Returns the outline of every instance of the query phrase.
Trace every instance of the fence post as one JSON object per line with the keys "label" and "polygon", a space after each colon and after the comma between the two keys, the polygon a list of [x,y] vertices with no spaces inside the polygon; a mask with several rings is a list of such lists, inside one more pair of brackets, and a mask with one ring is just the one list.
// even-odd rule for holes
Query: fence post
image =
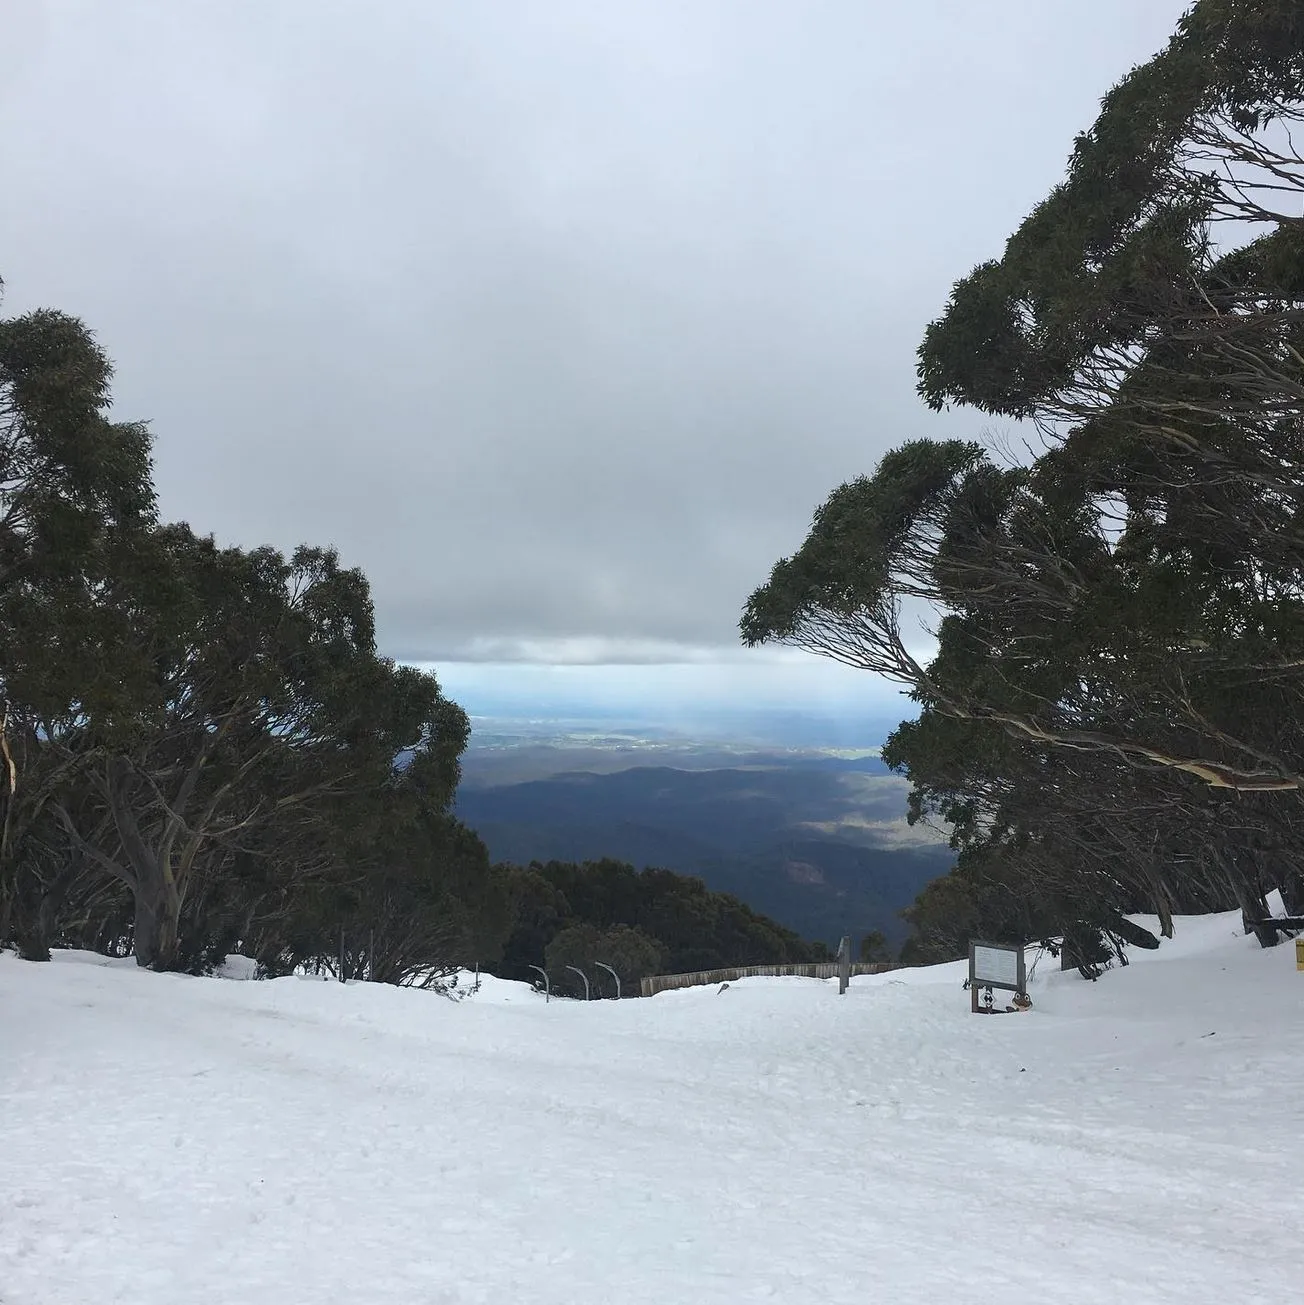
{"label": "fence post", "polygon": [[600,962],[593,962],[596,967],[604,969],[611,974],[615,982],[616,988],[616,1000],[621,1000],[621,981],[618,973],[610,966]]}
{"label": "fence post", "polygon": [[589,981],[586,974],[579,968],[574,966],[566,966],[567,969],[580,975],[584,985],[585,999],[586,1001],[590,1000],[590,988]]}
{"label": "fence post", "polygon": [[838,952],[839,970],[839,995],[844,995],[849,986],[851,974],[851,941],[850,936],[843,936],[840,943]]}

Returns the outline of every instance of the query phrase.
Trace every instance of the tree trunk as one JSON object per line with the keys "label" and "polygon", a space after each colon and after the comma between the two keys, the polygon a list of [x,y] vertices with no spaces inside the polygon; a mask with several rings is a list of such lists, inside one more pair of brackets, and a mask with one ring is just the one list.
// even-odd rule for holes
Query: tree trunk
{"label": "tree trunk", "polygon": [[106,791],[113,819],[132,873],[135,914],[133,949],[139,967],[161,970],[174,969],[177,963],[181,894],[171,870],[171,848],[157,846],[145,837],[137,821],[133,801],[136,784],[129,761],[125,757],[115,756],[108,762]]}
{"label": "tree trunk", "polygon": [[1293,916],[1304,914],[1304,877],[1297,871],[1289,867],[1283,867],[1278,876],[1278,887],[1282,897],[1286,913]]}
{"label": "tree trunk", "polygon": [[23,959],[34,962],[49,962],[52,958],[50,941],[55,929],[57,906],[63,897],[47,890],[42,897],[30,927],[19,934],[19,950]]}
{"label": "tree trunk", "polygon": [[31,930],[20,935],[18,942],[19,954],[22,959],[31,962],[50,962],[52,958],[48,935],[38,922]]}
{"label": "tree trunk", "polygon": [[64,867],[43,890],[32,926],[20,940],[21,953],[25,960],[47,962],[51,960],[51,942],[58,932],[70,891],[84,868],[80,856],[72,855]]}
{"label": "tree trunk", "polygon": [[160,970],[170,970],[178,968],[179,958],[179,932],[180,898],[176,891],[168,891],[164,893],[163,909],[159,916],[157,946],[154,968]]}
{"label": "tree trunk", "polygon": [[176,968],[178,960],[180,897],[164,883],[156,881],[152,884],[142,884],[135,894],[134,939],[134,953],[138,966],[158,970],[168,970]]}
{"label": "tree trunk", "polygon": [[1251,886],[1244,877],[1233,870],[1231,874],[1232,884],[1241,908],[1244,933],[1255,935],[1261,946],[1265,948],[1275,946],[1281,940],[1275,929],[1263,927],[1261,923],[1269,914],[1267,904],[1261,891],[1257,886]]}
{"label": "tree trunk", "polygon": [[1173,917],[1173,899],[1166,883],[1152,868],[1148,867],[1145,872],[1150,886],[1152,902],[1160,923],[1161,935],[1165,938],[1172,939],[1174,930]]}
{"label": "tree trunk", "polygon": [[0,877],[0,948],[8,942],[10,932],[12,912],[12,899],[8,882]]}
{"label": "tree trunk", "polygon": [[133,950],[138,967],[148,968],[153,966],[157,954],[158,942],[157,903],[144,884],[135,893],[134,907]]}

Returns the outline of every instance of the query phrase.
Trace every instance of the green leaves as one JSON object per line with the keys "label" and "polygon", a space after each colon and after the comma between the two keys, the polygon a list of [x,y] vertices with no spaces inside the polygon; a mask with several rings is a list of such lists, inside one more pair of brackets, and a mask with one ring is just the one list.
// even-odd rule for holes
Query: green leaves
{"label": "green leaves", "polygon": [[[449,898],[432,905],[431,886],[445,864],[487,868],[482,845],[447,818],[470,725],[430,675],[380,656],[367,578],[328,548],[303,545],[287,557],[275,549],[222,547],[183,524],[156,524],[147,432],[142,425],[109,421],[111,367],[87,330],[73,318],[46,310],[0,323],[0,700],[5,706],[5,742],[23,772],[0,792],[0,902],[27,902],[42,918],[40,951],[46,947],[50,911],[37,891],[11,892],[25,863],[31,883],[64,882],[36,866],[74,861],[109,882],[130,885],[137,909],[132,941],[141,959],[166,968],[211,951],[217,935],[204,935],[203,919],[260,921],[273,902],[304,904],[299,885],[340,867],[323,832],[328,814],[344,803],[355,815],[378,803],[408,838],[397,863],[372,864],[387,900],[448,913]],[[393,796],[399,754],[409,757],[400,800]]]}
{"label": "green leaves", "polygon": [[35,529],[60,507],[66,512],[95,513],[111,521],[148,520],[153,511],[148,435],[143,425],[108,420],[110,365],[91,335],[77,319],[44,309],[17,319],[0,321],[0,521],[7,530]]}
{"label": "green leaves", "polygon": [[750,596],[739,627],[748,646],[777,641],[818,650],[828,633],[828,624],[889,621],[895,595],[923,588],[932,540],[951,511],[961,484],[985,459],[980,447],[972,443],[915,441],[884,457],[874,477],[860,478],[837,489],[816,513],[809,535],[798,554],[775,565],[769,581]]}
{"label": "green leaves", "polygon": [[573,966],[589,975],[592,990],[612,996],[610,978],[597,968],[595,963],[607,964],[620,976],[623,995],[636,995],[640,978],[659,973],[665,962],[665,951],[657,941],[639,929],[621,924],[600,928],[590,923],[577,923],[564,928],[551,939],[545,951],[545,966],[556,984],[571,989],[583,987],[567,970]]}
{"label": "green leaves", "polygon": [[531,965],[561,966],[575,964],[597,979],[591,967],[600,960],[618,969],[629,996],[636,979],[649,972],[679,972],[736,965],[817,959],[818,945],[806,944],[792,932],[754,912],[732,896],[708,891],[700,880],[654,867],[638,872],[630,865],[608,859],[580,864],[552,861],[507,869],[516,918],[503,958],[504,975],[531,980]]}
{"label": "green leaves", "polygon": [[[908,444],[884,460],[873,477],[840,487],[817,514],[806,542],[750,599],[741,627],[746,643],[779,640],[905,682],[924,713],[894,735],[885,754],[913,780],[912,818],[947,822],[962,853],[963,890],[939,889],[921,904],[920,921],[954,911],[1015,932],[1068,924],[1112,930],[1119,911],[1145,904],[1169,919],[1176,901],[1209,905],[1259,900],[1259,849],[1291,846],[1301,833],[1289,799],[1304,790],[1304,449],[1304,167],[1293,143],[1304,124],[1304,10],[1293,0],[1198,0],[1166,49],[1106,95],[1097,122],[1075,142],[1065,178],[1013,233],[1000,259],[983,262],[955,286],[943,315],[928,327],[918,355],[918,393],[933,410],[956,404],[1029,424],[1027,465],[998,467],[973,446]],[[936,619],[937,652],[925,666],[907,649],[899,618],[907,603],[927,603]]]}

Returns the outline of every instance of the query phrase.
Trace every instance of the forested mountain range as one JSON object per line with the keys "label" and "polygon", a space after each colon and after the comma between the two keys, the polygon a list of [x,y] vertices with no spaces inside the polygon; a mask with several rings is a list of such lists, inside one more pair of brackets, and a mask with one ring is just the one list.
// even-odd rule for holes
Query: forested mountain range
{"label": "forested mountain range", "polygon": [[640,866],[656,866],[700,877],[712,889],[728,892],[801,935],[834,946],[841,935],[877,932],[898,940],[906,929],[900,914],[928,881],[947,870],[953,857],[945,847],[911,834],[904,826],[907,786],[876,756],[860,758],[768,759],[768,764],[693,770],[661,766],[632,767],[613,773],[570,772],[521,783],[494,785],[463,783],[457,798],[456,813],[481,835],[495,860],[523,864],[532,859],[578,861],[610,856]]}

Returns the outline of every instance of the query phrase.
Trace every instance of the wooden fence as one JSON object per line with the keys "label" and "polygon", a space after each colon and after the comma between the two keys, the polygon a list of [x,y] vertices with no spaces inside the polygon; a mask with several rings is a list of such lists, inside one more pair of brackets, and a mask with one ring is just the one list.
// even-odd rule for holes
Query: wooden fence
{"label": "wooden fence", "polygon": [[[843,970],[842,962],[835,960],[829,962],[785,964],[727,968],[676,974],[648,976],[641,979],[641,996],[648,997],[664,991],[697,986],[715,985],[751,977],[768,977],[791,976],[824,979],[836,979]],[[851,976],[885,973],[900,967],[891,963],[875,963],[853,962],[850,966]]]}

